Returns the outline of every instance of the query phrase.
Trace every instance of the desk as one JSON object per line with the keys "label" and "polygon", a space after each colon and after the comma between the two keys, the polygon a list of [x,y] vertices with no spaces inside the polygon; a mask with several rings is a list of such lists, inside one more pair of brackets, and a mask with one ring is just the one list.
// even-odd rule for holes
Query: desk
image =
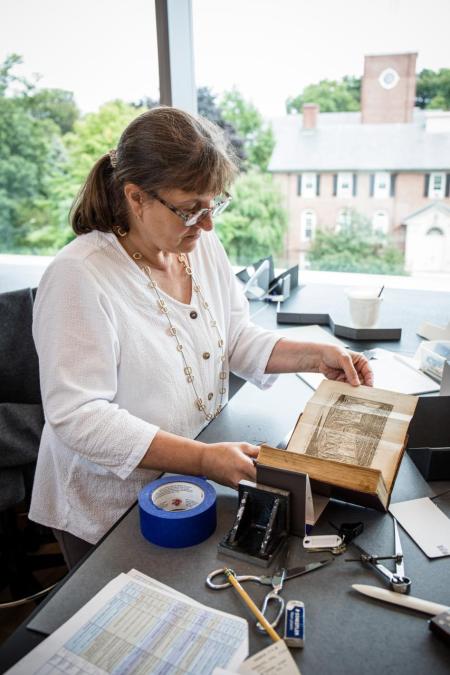
{"label": "desk", "polygon": [[[379,603],[351,590],[351,583],[384,584],[371,571],[356,563],[345,563],[345,553],[327,567],[286,583],[283,593],[285,599],[301,599],[306,605],[306,648],[293,652],[303,674],[373,673],[448,674],[449,649],[428,631],[426,616]],[[237,571],[261,572],[261,568],[217,556],[217,543],[230,526],[236,509],[236,497],[234,491],[218,486],[218,530],[208,541],[190,549],[162,549],[151,544],[140,536],[137,507],[133,506],[90,554],[61,584],[51,597],[36,610],[32,618],[32,625],[53,631],[118,573],[134,567],[213,607],[247,617],[249,621],[250,649],[252,653],[269,644],[269,639],[256,632],[253,620],[233,590],[213,591],[205,587],[205,576],[212,570],[231,563]],[[248,383],[238,391],[218,418],[203,431],[199,439],[208,442],[220,440],[246,440],[253,443],[264,441],[276,445],[292,428],[299,414],[312,392],[296,375],[283,375],[269,391],[261,392]],[[450,566],[448,558],[429,561],[405,533],[401,532],[407,574],[413,578],[412,595],[450,605]],[[314,531],[319,534],[331,531],[327,520],[335,522],[363,520],[366,526],[359,543],[371,551],[386,552],[393,550],[393,530],[391,518],[384,514],[338,502],[331,502]],[[446,488],[441,483],[434,492],[422,478],[409,458],[404,457],[392,501],[436,494]],[[3,671],[40,642],[44,636],[27,630],[24,623],[3,646],[0,663]],[[274,306],[252,307],[256,323],[275,328]],[[291,553],[290,566],[323,556],[316,554],[304,554],[297,542]],[[436,302],[432,306],[432,312],[427,312],[431,298],[427,298],[423,308],[414,303],[421,320],[436,320]],[[260,603],[267,589],[254,585],[246,585],[254,600]],[[445,321],[445,308],[450,308],[450,294],[430,294],[446,296],[439,299],[441,322]],[[415,321],[412,331],[402,322],[404,339],[412,344]],[[450,516],[450,501],[440,500],[438,505]],[[414,301],[405,297],[406,291],[401,296],[401,305],[411,307]]]}

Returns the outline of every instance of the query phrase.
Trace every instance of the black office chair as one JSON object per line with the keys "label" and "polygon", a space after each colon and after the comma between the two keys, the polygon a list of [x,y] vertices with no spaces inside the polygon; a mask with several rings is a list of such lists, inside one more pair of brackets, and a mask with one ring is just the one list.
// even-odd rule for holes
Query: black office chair
{"label": "black office chair", "polygon": [[40,391],[38,359],[31,332],[34,292],[30,288],[0,294],[0,592],[8,586],[12,601],[0,604],[0,608],[12,606],[40,598],[51,588],[44,589],[34,574],[36,570],[64,566],[62,554],[34,555],[41,544],[54,540],[51,531],[30,521],[19,512],[28,510],[35,467],[44,420]]}

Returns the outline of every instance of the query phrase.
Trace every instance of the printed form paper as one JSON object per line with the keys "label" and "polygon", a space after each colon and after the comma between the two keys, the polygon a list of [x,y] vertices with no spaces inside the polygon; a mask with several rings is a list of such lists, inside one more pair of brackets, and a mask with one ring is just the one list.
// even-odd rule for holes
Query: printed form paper
{"label": "printed form paper", "polygon": [[266,648],[255,654],[244,662],[235,672],[228,669],[216,668],[212,675],[301,675],[299,670],[285,642],[280,640]]}
{"label": "printed form paper", "polygon": [[11,675],[47,675],[64,672],[73,675],[97,675],[144,672],[184,673],[194,675],[208,675],[217,667],[236,669],[248,654],[248,625],[246,620],[200,605],[193,604],[122,573],[108,584],[70,619],[7,672]]}

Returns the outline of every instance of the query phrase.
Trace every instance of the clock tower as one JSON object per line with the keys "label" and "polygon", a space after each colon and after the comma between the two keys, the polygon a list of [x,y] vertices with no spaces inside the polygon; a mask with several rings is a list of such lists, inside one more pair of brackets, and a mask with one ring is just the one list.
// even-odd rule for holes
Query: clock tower
{"label": "clock tower", "polygon": [[415,96],[416,78],[416,63],[417,53],[406,53],[402,54],[365,56],[364,73],[362,81],[361,98],[362,122],[375,124],[390,123],[407,123],[412,121]]}

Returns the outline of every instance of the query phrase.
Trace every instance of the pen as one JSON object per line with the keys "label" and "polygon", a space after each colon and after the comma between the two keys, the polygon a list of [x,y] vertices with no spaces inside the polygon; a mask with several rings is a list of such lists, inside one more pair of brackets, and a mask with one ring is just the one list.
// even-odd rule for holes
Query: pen
{"label": "pen", "polygon": [[223,573],[232,586],[236,589],[238,593],[247,605],[274,642],[281,640],[281,638],[278,634],[272,627],[236,578],[234,571],[228,568]]}

